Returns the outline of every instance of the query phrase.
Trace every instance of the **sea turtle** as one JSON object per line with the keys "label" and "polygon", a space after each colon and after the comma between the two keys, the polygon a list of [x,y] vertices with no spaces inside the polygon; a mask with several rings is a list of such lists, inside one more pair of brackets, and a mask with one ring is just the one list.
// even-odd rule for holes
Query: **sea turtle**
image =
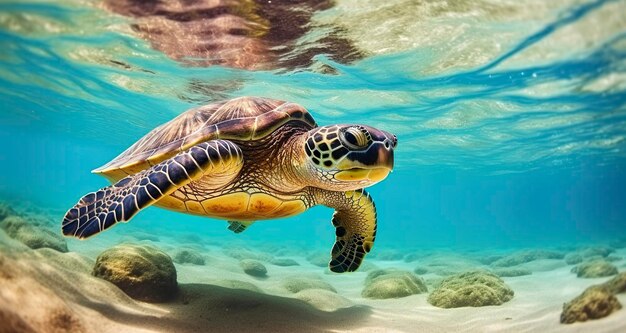
{"label": "sea turtle", "polygon": [[334,125],[318,127],[310,114],[299,104],[264,98],[244,97],[190,109],[167,123],[154,129],[112,161],[93,171],[108,178],[114,184],[83,196],[65,215],[62,225],[64,235],[86,238],[109,228],[118,222],[127,221],[143,208],[154,205],[181,212],[229,220],[229,230],[239,233],[258,220],[280,218],[299,214],[316,205],[325,205],[335,209],[332,222],[336,229],[336,241],[333,247],[330,269],[335,272],[355,271],[372,247],[375,238],[377,217],[374,202],[363,188],[383,180],[393,168],[393,153],[398,141],[394,134],[363,125]]}

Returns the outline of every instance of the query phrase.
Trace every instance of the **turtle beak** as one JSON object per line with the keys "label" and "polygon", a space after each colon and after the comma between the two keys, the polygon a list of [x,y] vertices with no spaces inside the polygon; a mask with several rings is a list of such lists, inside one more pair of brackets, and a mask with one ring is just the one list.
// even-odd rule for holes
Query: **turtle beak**
{"label": "turtle beak", "polygon": [[377,153],[378,159],[376,164],[380,167],[387,167],[391,171],[394,166],[394,148],[397,143],[393,143],[390,139],[390,141],[385,141],[385,143],[379,147]]}
{"label": "turtle beak", "polygon": [[394,143],[392,139],[387,139],[381,143],[380,141],[373,144],[365,151],[355,151],[351,152],[339,163],[337,167],[339,170],[362,169],[384,169],[388,172],[392,170],[394,165]]}

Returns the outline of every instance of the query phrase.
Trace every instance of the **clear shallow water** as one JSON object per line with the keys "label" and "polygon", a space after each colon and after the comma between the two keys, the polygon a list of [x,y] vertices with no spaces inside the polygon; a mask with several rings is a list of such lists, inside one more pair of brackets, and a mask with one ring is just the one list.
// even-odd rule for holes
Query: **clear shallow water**
{"label": "clear shallow water", "polygon": [[[626,22],[624,1],[583,1],[529,2],[483,1],[478,5],[465,3],[393,1],[381,7],[344,1],[310,15],[311,28],[291,44],[266,71],[216,66],[198,68],[153,49],[130,28],[131,18],[112,14],[99,3],[87,1],[39,2],[0,2],[0,194],[8,200],[52,207],[59,217],[83,194],[105,185],[106,181],[88,172],[116,156],[151,129],[191,107],[226,98],[254,95],[298,102],[311,111],[318,123],[365,123],[399,135],[395,172],[386,180],[370,189],[379,210],[379,233],[375,249],[395,248],[541,246],[603,240],[624,233],[626,222],[624,199],[626,179]],[[132,226],[154,230],[181,230],[272,242],[301,240],[328,250],[333,242],[329,209],[319,207],[292,219],[258,223],[241,235],[232,235],[222,222],[149,209],[134,218]],[[318,38],[330,32],[350,42],[354,56],[344,57]],[[294,63],[284,60],[296,55],[308,60]],[[115,227],[120,234],[131,225]]]}

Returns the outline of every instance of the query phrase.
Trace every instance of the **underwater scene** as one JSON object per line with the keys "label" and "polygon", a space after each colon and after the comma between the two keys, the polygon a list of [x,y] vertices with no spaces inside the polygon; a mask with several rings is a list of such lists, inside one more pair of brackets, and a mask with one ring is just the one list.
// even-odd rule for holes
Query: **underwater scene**
{"label": "underwater scene", "polygon": [[0,0],[0,332],[626,332],[626,142],[626,1],[592,0],[388,0]]}

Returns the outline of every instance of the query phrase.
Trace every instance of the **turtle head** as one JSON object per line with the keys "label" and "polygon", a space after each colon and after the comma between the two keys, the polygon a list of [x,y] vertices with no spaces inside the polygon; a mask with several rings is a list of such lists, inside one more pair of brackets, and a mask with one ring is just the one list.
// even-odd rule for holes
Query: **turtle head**
{"label": "turtle head", "polygon": [[394,150],[397,144],[397,137],[393,134],[364,125],[330,125],[316,128],[308,132],[305,142],[305,148],[307,169],[313,174],[313,180],[319,188],[342,191],[358,189],[372,185],[384,179],[393,168],[394,158]]}

